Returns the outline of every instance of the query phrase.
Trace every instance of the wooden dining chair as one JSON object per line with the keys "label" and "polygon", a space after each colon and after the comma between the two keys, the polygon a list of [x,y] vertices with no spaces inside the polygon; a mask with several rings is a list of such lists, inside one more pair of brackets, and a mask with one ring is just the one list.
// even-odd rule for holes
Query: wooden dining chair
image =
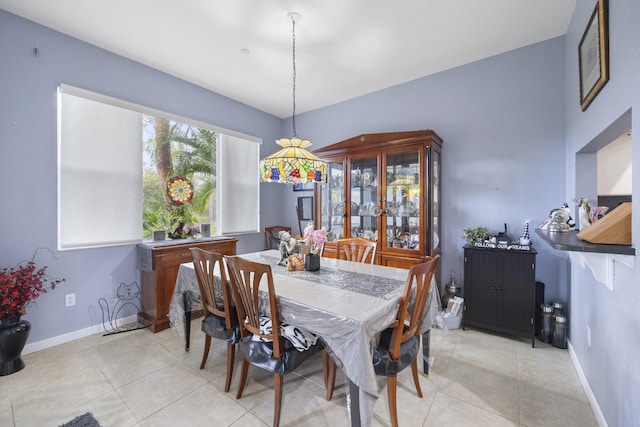
{"label": "wooden dining chair", "polygon": [[[241,337],[237,348],[242,358],[241,376],[236,398],[240,399],[244,389],[250,364],[273,373],[275,393],[273,426],[277,427],[280,420],[283,390],[283,376],[294,370],[306,359],[323,348],[319,339],[305,340],[310,334],[300,328],[294,328],[281,324],[278,309],[272,273],[270,265],[250,261],[237,256],[226,256],[233,293],[236,304]],[[261,291],[266,291],[268,304],[265,309],[261,309]],[[292,335],[283,336],[281,328],[291,329]]]}
{"label": "wooden dining chair", "polygon": [[278,235],[280,231],[287,231],[290,235],[293,228],[286,226],[273,226],[264,228],[265,244],[265,250],[272,249],[279,249],[280,240]]}
{"label": "wooden dining chair", "polygon": [[337,239],[336,254],[336,258],[340,259],[344,256],[346,260],[364,263],[368,262],[375,265],[375,258],[377,247],[377,242],[367,239],[359,237],[353,238]]}
{"label": "wooden dining chair", "polygon": [[[420,345],[420,331],[433,276],[436,270],[441,256],[438,254],[422,264],[415,265],[410,268],[396,317],[393,323],[381,333],[379,343],[373,353],[373,362],[376,375],[387,376],[387,387],[388,401],[391,423],[392,427],[398,427],[396,396],[397,384],[397,374],[410,365],[418,397],[423,397],[419,382],[417,357]],[[323,363],[329,363],[329,367],[323,368],[327,373],[326,383],[327,389],[327,400],[331,399],[335,382],[336,363],[329,358],[323,358]]]}
{"label": "wooden dining chair", "polygon": [[227,340],[227,370],[225,384],[225,392],[229,392],[233,371],[236,345],[240,339],[240,334],[237,316],[231,300],[231,291],[227,277],[223,254],[208,251],[198,248],[190,248],[201,297],[204,315],[200,329],[205,333],[205,344],[200,369],[204,369],[209,354],[212,337]]}

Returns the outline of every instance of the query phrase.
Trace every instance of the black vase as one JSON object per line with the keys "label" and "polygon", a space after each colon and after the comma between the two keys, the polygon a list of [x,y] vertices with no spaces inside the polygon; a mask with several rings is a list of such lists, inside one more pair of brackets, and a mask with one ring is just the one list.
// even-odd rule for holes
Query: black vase
{"label": "black vase", "polygon": [[306,254],[305,259],[305,270],[310,271],[318,271],[320,268],[320,255],[318,254]]}
{"label": "black vase", "polygon": [[19,318],[0,319],[0,376],[4,376],[12,374],[19,371],[25,367],[25,365],[21,357],[22,350],[24,349],[31,327],[30,322]]}

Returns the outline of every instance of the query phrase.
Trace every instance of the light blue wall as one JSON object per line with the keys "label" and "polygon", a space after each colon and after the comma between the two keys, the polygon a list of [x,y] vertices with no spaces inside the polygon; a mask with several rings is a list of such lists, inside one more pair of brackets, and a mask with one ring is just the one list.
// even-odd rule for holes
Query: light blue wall
{"label": "light blue wall", "polygon": [[[571,344],[606,421],[609,426],[640,426],[640,362],[640,317],[638,310],[640,306],[640,264],[634,256],[634,268],[629,268],[616,263],[614,291],[610,291],[602,284],[596,281],[590,271],[575,265],[571,267],[571,309],[570,326]],[[586,111],[582,112],[579,105],[579,90],[577,49],[585,27],[592,13],[595,1],[579,0],[566,37],[565,55],[566,73],[566,197],[582,196],[582,192],[587,192],[592,179],[584,174],[577,174],[576,153],[607,130],[616,120],[630,110],[630,122],[635,133],[632,137],[633,183],[633,210],[639,213],[640,189],[640,149],[637,134],[640,124],[640,3],[636,0],[623,0],[609,1],[610,79]],[[640,215],[635,213],[632,220],[633,246],[638,250],[640,239]],[[587,345],[586,326],[591,328],[591,347]]]}
{"label": "light blue wall", "polygon": [[[297,128],[301,135],[312,140],[317,148],[358,134],[433,128],[443,139],[443,274],[448,277],[450,270],[462,275],[462,229],[484,225],[497,232],[507,223],[512,236],[519,236],[526,218],[534,226],[546,218],[548,211],[564,202],[564,38],[558,38],[374,93],[298,116]],[[153,70],[1,11],[0,34],[3,73],[0,77],[2,94],[2,176],[6,182],[19,176],[20,189],[11,203],[16,209],[2,210],[2,265],[26,258],[36,246],[56,247],[56,196],[55,179],[56,85],[63,82],[264,138],[262,155],[275,151],[274,139],[290,133],[291,124]],[[114,295],[118,283],[136,280],[132,247],[60,252],[58,261],[50,264],[50,272],[67,277],[66,289],[43,296],[27,316],[35,324],[30,343],[99,323],[97,298]],[[297,224],[294,208],[295,198],[301,195],[284,186],[263,185],[261,191],[263,224]],[[568,298],[566,262],[532,235],[539,253],[537,278],[547,284],[547,298]],[[240,252],[261,248],[260,235],[242,237]],[[77,293],[77,307],[65,309],[62,303],[64,293]],[[57,322],[43,321],[54,316]],[[32,55],[37,45],[40,55]]]}
{"label": "light blue wall", "polygon": [[297,129],[300,135],[313,141],[316,148],[364,133],[425,129],[432,129],[443,138],[442,203],[443,244],[442,277],[446,282],[451,271],[455,271],[460,281],[463,268],[463,228],[485,226],[495,232],[503,231],[503,224],[507,223],[509,233],[515,238],[520,236],[526,219],[531,219],[532,241],[539,253],[536,278],[547,285],[547,297],[568,300],[568,271],[564,254],[559,254],[541,241],[533,231],[553,208],[560,207],[565,200],[564,165],[564,38],[561,37],[470,64],[298,116]]}
{"label": "light blue wall", "polygon": [[[56,134],[57,126],[56,89],[61,82],[68,84],[262,138],[266,142],[271,142],[280,136],[282,123],[280,119],[167,75],[17,17],[0,10],[0,182],[4,183],[0,202],[0,266],[11,266],[31,257],[36,247],[57,248]],[[57,261],[44,255],[37,260],[49,266],[48,272],[55,276],[64,276],[68,281],[62,287],[39,298],[36,306],[30,306],[26,318],[33,324],[29,344],[103,323],[97,302],[100,297],[113,298],[120,283],[130,283],[139,277],[135,264],[135,246],[118,247],[58,252]],[[271,208],[270,200],[281,198],[287,189],[283,186],[272,186],[261,198],[264,224],[273,224],[279,222],[280,212]],[[244,252],[263,249],[262,233],[240,236],[239,250]],[[64,298],[66,293],[76,293],[76,306],[65,309]],[[264,143],[261,149],[265,156],[274,150],[271,143]],[[40,51],[37,57],[33,52],[35,46]]]}

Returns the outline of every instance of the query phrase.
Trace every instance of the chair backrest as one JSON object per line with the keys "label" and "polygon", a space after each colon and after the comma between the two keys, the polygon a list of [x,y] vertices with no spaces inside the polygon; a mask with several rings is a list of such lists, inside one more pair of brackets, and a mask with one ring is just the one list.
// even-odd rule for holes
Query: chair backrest
{"label": "chair backrest", "polygon": [[[250,261],[237,256],[224,256],[227,262],[233,294],[236,304],[236,308],[242,337],[252,334],[273,342],[273,358],[279,359],[281,354],[282,346],[277,308],[276,296],[274,288],[272,273],[270,265]],[[273,331],[269,334],[260,333],[261,315],[268,315],[271,319]],[[268,292],[268,314],[260,310],[260,292],[261,283],[263,290]]]}
{"label": "chair backrest", "polygon": [[200,248],[190,248],[199,288],[205,317],[211,314],[224,318],[227,329],[231,329],[235,323],[234,314],[231,309],[231,294],[223,255],[219,253],[207,251]]}
{"label": "chair backrest", "polygon": [[287,231],[290,235],[292,231],[291,227],[285,226],[273,226],[271,227],[265,227],[264,231],[265,239],[265,250],[270,249],[279,249],[280,240],[278,235],[280,231]]}
{"label": "chair backrest", "polygon": [[[433,275],[437,268],[440,258],[440,254],[438,254],[422,264],[415,265],[410,268],[398,311],[396,321],[391,325],[394,329],[391,336],[389,348],[389,354],[393,360],[397,360],[400,354],[400,345],[408,340],[413,336],[419,336],[426,303],[428,297]],[[411,304],[412,296],[414,296],[413,305]]]}
{"label": "chair backrest", "polygon": [[337,239],[336,258],[340,259],[343,254],[346,260],[364,263],[368,261],[372,264],[375,264],[375,259],[377,247],[377,243],[378,242],[359,237],[354,238]]}

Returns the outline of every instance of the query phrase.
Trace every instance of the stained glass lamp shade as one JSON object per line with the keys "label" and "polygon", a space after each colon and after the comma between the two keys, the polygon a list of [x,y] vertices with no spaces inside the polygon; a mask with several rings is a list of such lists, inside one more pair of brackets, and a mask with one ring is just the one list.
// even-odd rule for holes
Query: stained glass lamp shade
{"label": "stained glass lamp shade", "polygon": [[282,138],[275,142],[283,148],[277,152],[265,158],[260,162],[261,178],[261,182],[266,182],[292,184],[301,184],[326,181],[326,163],[305,149],[311,145],[310,140],[304,140],[294,137],[292,138]]}
{"label": "stained glass lamp shade", "polygon": [[298,138],[296,132],[296,110],[295,106],[296,80],[295,41],[295,29],[296,21],[301,19],[299,14],[292,12],[286,16],[292,21],[293,82],[293,112],[292,116],[293,132],[293,137],[279,139],[275,141],[282,149],[260,161],[260,174],[262,182],[266,182],[290,184],[303,184],[315,182],[325,182],[327,166],[325,162],[305,149],[313,144],[308,140]]}

